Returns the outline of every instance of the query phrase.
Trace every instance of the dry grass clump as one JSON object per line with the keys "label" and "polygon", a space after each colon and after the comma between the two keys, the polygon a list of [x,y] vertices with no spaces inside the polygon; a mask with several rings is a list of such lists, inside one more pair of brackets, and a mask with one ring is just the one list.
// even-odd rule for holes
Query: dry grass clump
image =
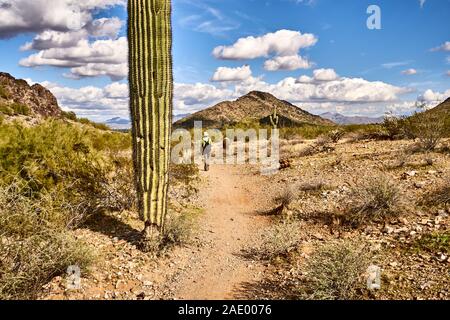
{"label": "dry grass clump", "polygon": [[324,181],[320,180],[311,180],[313,181],[304,182],[299,184],[298,187],[297,187],[299,191],[306,192],[314,192],[322,190],[326,185]]}
{"label": "dry grass clump", "polygon": [[259,247],[256,250],[256,254],[260,259],[269,260],[285,255],[297,248],[300,242],[300,227],[297,222],[293,222],[283,221],[283,222],[273,225],[268,228],[262,233]]}
{"label": "dry grass clump", "polygon": [[303,270],[306,275],[302,284],[299,289],[300,295],[303,299],[326,300],[354,300],[363,298],[366,287],[366,282],[364,275],[371,262],[372,255],[367,247],[345,239],[344,241],[332,242],[325,244],[312,254],[309,260]]}
{"label": "dry grass clump", "polygon": [[438,206],[450,206],[450,176],[447,176],[444,180],[443,182],[438,185],[430,192],[426,193],[423,197],[422,201],[424,204]]}
{"label": "dry grass clump", "polygon": [[182,213],[178,213],[170,210],[166,218],[166,221],[164,229],[161,234],[157,237],[142,239],[141,248],[143,251],[151,253],[157,256],[165,252],[175,246],[184,246],[190,244],[197,229],[196,217],[201,213],[195,209],[189,209]]}
{"label": "dry grass clump", "polygon": [[383,222],[402,213],[404,208],[404,203],[400,189],[391,179],[384,175],[380,175],[367,178],[361,183],[352,187],[345,208],[341,214],[342,223],[348,224],[354,227],[358,227],[365,222],[374,221],[379,222]]}

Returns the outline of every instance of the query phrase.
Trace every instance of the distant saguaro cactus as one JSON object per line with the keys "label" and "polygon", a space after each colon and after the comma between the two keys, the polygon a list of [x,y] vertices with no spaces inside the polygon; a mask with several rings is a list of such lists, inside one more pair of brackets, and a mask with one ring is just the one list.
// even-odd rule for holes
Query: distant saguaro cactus
{"label": "distant saguaro cactus", "polygon": [[270,121],[272,125],[274,128],[275,130],[278,126],[279,122],[279,116],[277,114],[277,106],[276,108],[275,106],[274,111],[272,115],[270,115]]}
{"label": "distant saguaro cactus", "polygon": [[163,230],[167,207],[168,174],[170,154],[170,139],[172,119],[173,95],[171,9],[171,0],[128,0],[129,75],[130,99],[130,109],[132,121],[133,156],[139,213],[145,223],[144,236],[148,238],[158,237]]}

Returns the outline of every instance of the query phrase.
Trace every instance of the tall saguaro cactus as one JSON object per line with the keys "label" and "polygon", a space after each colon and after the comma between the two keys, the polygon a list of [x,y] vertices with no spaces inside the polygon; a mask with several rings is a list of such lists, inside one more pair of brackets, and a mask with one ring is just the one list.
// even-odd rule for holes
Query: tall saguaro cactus
{"label": "tall saguaro cactus", "polygon": [[167,206],[168,172],[170,153],[170,139],[172,119],[173,82],[172,63],[171,0],[128,0],[128,22],[130,109],[132,122],[133,156],[139,213],[145,224],[144,234],[147,238],[158,236],[163,229]]}
{"label": "tall saguaro cactus", "polygon": [[274,110],[272,115],[270,115],[270,121],[271,123],[274,128],[274,129],[278,129],[277,128],[279,121],[279,116],[277,114],[277,107],[275,106]]}

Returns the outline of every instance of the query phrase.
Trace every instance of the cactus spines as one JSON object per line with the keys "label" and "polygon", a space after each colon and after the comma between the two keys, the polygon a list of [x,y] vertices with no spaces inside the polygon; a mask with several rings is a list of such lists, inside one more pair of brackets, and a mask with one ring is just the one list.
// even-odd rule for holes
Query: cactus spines
{"label": "cactus spines", "polygon": [[173,82],[172,61],[171,0],[128,0],[129,75],[130,97],[130,109],[132,121],[133,156],[139,213],[145,224],[144,236],[151,237],[159,235],[163,228],[167,207],[168,171],[170,155],[170,139],[172,119]]}
{"label": "cactus spines", "polygon": [[279,122],[279,116],[277,114],[277,106],[276,108],[275,106],[274,111],[272,115],[270,115],[270,121],[272,125],[274,128],[275,130],[278,126]]}

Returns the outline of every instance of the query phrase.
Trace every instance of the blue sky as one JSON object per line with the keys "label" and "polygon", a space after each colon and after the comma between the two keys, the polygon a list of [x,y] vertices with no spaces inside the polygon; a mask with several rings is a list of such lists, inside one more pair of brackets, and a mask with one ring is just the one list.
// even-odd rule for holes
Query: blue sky
{"label": "blue sky", "polygon": [[[253,89],[268,91],[314,113],[339,112],[350,115],[381,115],[387,112],[408,113],[413,111],[414,102],[418,99],[433,105],[450,95],[450,26],[448,20],[450,0],[404,0],[400,1],[362,0],[173,0],[174,67],[175,77],[175,113],[190,113],[224,100],[234,99]],[[80,26],[67,28],[64,23],[74,10],[72,0],[61,0],[56,7],[53,0],[0,0],[0,70],[30,81],[43,83],[57,96],[62,106],[94,120],[101,121],[117,116],[127,118],[126,47],[126,8],[124,0],[93,0],[86,4],[75,5],[75,12],[80,13]],[[369,30],[366,25],[368,6],[375,4],[381,9],[381,30]]]}

